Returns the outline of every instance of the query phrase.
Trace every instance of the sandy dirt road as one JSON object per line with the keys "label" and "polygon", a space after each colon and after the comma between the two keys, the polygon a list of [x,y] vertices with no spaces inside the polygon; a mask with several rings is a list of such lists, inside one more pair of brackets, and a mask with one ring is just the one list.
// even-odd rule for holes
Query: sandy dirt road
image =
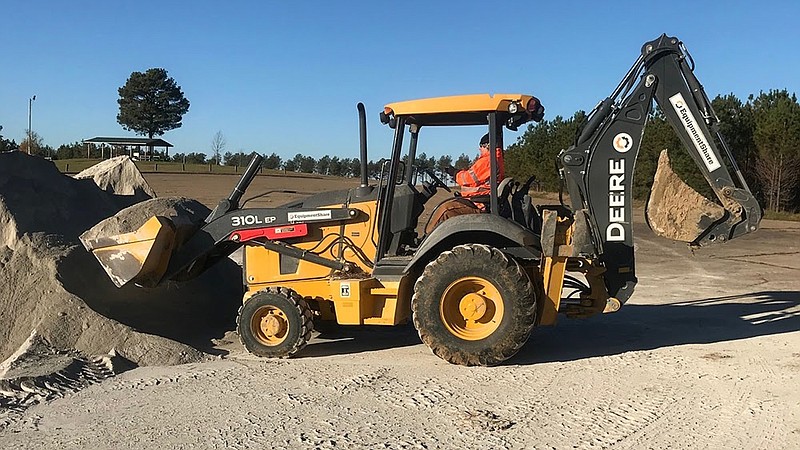
{"label": "sandy dirt road", "polygon": [[[537,329],[520,353],[501,367],[471,368],[450,365],[431,354],[410,326],[395,328],[340,328],[315,337],[297,359],[263,360],[247,355],[232,332],[216,343],[228,355],[200,364],[135,369],[69,396],[28,409],[20,420],[0,432],[1,448],[210,448],[409,449],[516,448],[747,449],[800,448],[800,225],[766,221],[757,233],[718,247],[691,253],[683,245],[655,237],[644,225],[636,226],[639,286],[631,301],[619,313],[579,321],[562,319],[556,327]],[[148,179],[159,194],[164,189]]]}

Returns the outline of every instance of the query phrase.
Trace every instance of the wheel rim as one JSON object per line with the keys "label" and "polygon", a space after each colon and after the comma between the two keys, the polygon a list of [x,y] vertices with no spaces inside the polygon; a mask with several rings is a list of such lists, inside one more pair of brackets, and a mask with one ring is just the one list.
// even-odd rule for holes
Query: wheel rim
{"label": "wheel rim", "polygon": [[285,341],[289,330],[289,323],[286,314],[279,308],[272,306],[265,306],[257,309],[251,320],[251,330],[254,337],[262,344],[268,346],[275,346],[280,344]]}
{"label": "wheel rim", "polygon": [[491,282],[479,277],[464,277],[453,282],[445,290],[440,301],[440,316],[443,323],[449,332],[459,338],[472,341],[484,339],[496,331],[501,324],[504,313],[504,306],[500,292]]}

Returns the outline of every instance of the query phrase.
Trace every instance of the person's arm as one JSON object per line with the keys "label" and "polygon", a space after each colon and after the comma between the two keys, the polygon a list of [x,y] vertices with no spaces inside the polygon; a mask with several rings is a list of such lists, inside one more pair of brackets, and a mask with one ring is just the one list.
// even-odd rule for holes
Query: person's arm
{"label": "person's arm", "polygon": [[455,180],[457,184],[463,187],[473,187],[477,186],[481,184],[481,180],[477,176],[477,174],[472,167],[458,172],[455,177]]}
{"label": "person's arm", "polygon": [[456,182],[463,187],[476,187],[487,183],[490,177],[490,157],[488,151],[482,151],[480,155],[470,167],[457,173],[455,178]]}

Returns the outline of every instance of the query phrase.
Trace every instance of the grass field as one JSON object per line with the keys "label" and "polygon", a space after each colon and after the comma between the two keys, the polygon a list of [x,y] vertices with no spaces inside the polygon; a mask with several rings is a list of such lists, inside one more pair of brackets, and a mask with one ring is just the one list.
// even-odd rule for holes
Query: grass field
{"label": "grass field", "polygon": [[[145,173],[185,173],[240,174],[244,171],[245,167],[239,166],[230,166],[207,164],[184,164],[177,162],[149,161],[136,161],[135,163],[140,172]],[[102,161],[101,159],[68,159],[64,160],[54,160],[53,162],[59,170],[64,173],[74,174]],[[322,175],[291,172],[287,173],[282,170],[263,169],[258,173],[271,175],[310,178],[328,178]]]}
{"label": "grass field", "polygon": [[764,215],[765,219],[790,221],[800,222],[800,213],[782,212],[766,211]]}

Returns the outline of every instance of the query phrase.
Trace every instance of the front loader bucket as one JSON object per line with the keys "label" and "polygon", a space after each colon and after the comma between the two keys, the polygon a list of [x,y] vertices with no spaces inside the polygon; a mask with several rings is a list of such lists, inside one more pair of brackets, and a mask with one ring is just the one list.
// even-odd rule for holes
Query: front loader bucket
{"label": "front loader bucket", "polygon": [[663,150],[660,155],[657,169],[645,211],[645,218],[649,226],[657,235],[673,240],[694,243],[716,222],[725,217],[726,211],[723,207],[707,199],[685,183],[671,168],[667,150]]}
{"label": "front loader bucket", "polygon": [[153,216],[134,232],[110,236],[105,236],[88,239],[81,239],[86,249],[92,252],[104,269],[109,277],[117,287],[121,287],[127,283],[132,281],[141,286],[152,287],[158,284],[166,271],[175,243],[176,234],[174,225],[169,219],[159,216]]}

